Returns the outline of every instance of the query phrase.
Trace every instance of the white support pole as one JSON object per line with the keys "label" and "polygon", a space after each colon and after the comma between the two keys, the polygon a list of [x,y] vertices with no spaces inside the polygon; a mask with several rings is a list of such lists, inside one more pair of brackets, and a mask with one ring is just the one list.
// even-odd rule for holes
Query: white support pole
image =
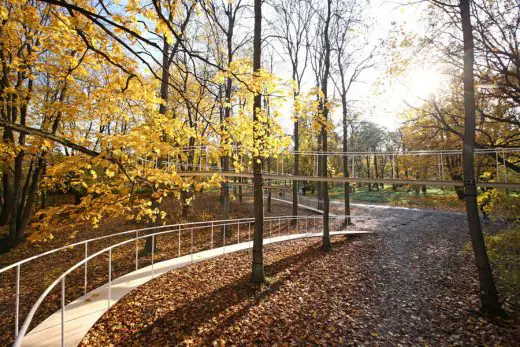
{"label": "white support pole", "polygon": [[211,249],[213,249],[214,241],[214,222],[211,222]]}
{"label": "white support pole", "polygon": [[191,230],[191,244],[190,249],[191,263],[193,263],[193,227]]}
{"label": "white support pole", "polygon": [[151,263],[151,274],[152,280],[154,277],[154,261],[155,243],[155,235],[152,235],[152,246]]}
{"label": "white support pole", "polygon": [[495,152],[496,166],[496,182],[499,182],[499,177],[500,179],[499,172],[499,165],[498,152]]}
{"label": "white support pole", "polygon": [[64,326],[65,322],[65,277],[63,277],[61,281],[61,346],[64,347],[65,343],[65,330]]}
{"label": "white support pole", "polygon": [[112,272],[112,250],[110,247],[109,252],[109,259],[108,278],[108,285],[109,283],[108,290],[108,308],[110,308],[111,304],[111,290]]}
{"label": "white support pole", "polygon": [[16,287],[15,316],[15,338],[18,337],[19,329],[19,305],[20,299],[19,301],[20,295],[20,264],[18,264],[16,268]]}
{"label": "white support pole", "polygon": [[438,157],[438,179],[441,179],[442,174],[441,173],[442,158],[440,154]]}
{"label": "white support pole", "polygon": [[395,165],[395,154],[392,154],[392,177],[393,179],[397,178],[394,176],[396,176]]}
{"label": "white support pole", "polygon": [[441,163],[441,179],[444,180],[444,159],[442,151],[440,155]]}
{"label": "white support pole", "polygon": [[352,171],[351,169],[352,174],[352,178],[355,178],[355,155],[353,155],[352,158]]}
{"label": "white support pole", "polygon": [[138,268],[138,237],[139,233],[140,232],[136,231],[135,238],[135,269],[137,272]]}
{"label": "white support pole", "polygon": [[85,243],[84,254],[85,258],[84,273],[84,293],[86,296],[87,291],[88,275],[88,260],[87,262],[88,254],[88,242]]}
{"label": "white support pole", "polygon": [[508,183],[508,175],[506,161],[505,151],[503,150],[502,149],[503,161],[504,169],[504,173],[505,183]]}

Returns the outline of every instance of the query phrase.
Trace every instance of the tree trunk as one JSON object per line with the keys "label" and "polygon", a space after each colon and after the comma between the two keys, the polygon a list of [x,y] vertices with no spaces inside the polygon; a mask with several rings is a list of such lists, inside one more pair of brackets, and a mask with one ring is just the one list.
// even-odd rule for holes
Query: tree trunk
{"label": "tree trunk", "polygon": [[[254,227],[253,248],[252,271],[251,281],[254,283],[264,283],[265,279],[263,257],[263,242],[264,220],[263,195],[262,168],[262,156],[257,156],[253,158],[253,173],[254,195]],[[262,0],[254,0],[254,31],[253,54],[253,65],[254,73],[258,73],[261,68],[261,52],[262,14],[261,10]],[[261,95],[256,93],[254,97],[253,116],[254,127],[259,121],[258,112],[262,105]],[[253,134],[257,147],[259,144],[258,132],[254,131]]]}
{"label": "tree trunk", "polygon": [[243,185],[242,187],[243,180],[242,178],[238,178],[240,179],[238,180],[240,185],[239,184],[238,190],[239,202],[243,202]]}
{"label": "tree trunk", "polygon": [[[272,191],[271,186],[272,182],[271,182],[268,180],[267,179],[268,184],[268,188],[267,207],[267,212],[272,213]],[[268,158],[267,161],[267,171],[270,172],[271,172],[271,158]]]}
{"label": "tree trunk", "polygon": [[[377,179],[378,177],[379,170],[378,167],[378,163],[376,155],[374,153],[374,178]],[[377,183],[375,183],[376,190],[379,191],[379,184]]]}
{"label": "tree trunk", "polygon": [[9,167],[8,163],[4,163],[2,178],[2,188],[3,201],[2,208],[0,214],[0,225],[5,225],[8,223],[10,211],[11,211],[13,202],[12,198],[12,194],[10,180],[11,179],[8,171]]}
{"label": "tree trunk", "polygon": [[[327,127],[327,123],[329,111],[327,103],[328,103],[328,95],[327,91],[330,68],[330,64],[331,48],[329,36],[329,27],[332,16],[331,9],[332,0],[327,0],[327,15],[324,32],[324,49],[325,53],[324,62],[324,72],[321,87],[322,85],[323,98],[320,105],[323,112],[324,125],[322,123],[322,149],[324,153],[328,151]],[[323,242],[322,246],[325,251],[331,250],[329,219],[329,204],[328,183],[325,179],[322,184],[323,193]],[[322,156],[322,177],[327,178],[328,174],[327,156],[326,154]]]}
{"label": "tree trunk", "polygon": [[[323,199],[323,187],[322,182],[317,182],[317,196],[318,202],[317,207],[320,211],[323,207],[322,205]],[[321,156],[318,156],[318,161],[317,176],[322,176],[323,168],[322,170],[323,164],[323,162]],[[322,134],[320,130],[320,134],[318,136],[318,149],[319,151],[322,147]]]}
{"label": "tree trunk", "polygon": [[[348,152],[348,135],[347,106],[346,97],[345,93],[342,97],[343,124],[343,152]],[[344,213],[346,216],[350,216],[350,186],[349,182],[344,182]],[[343,157],[343,169],[345,178],[349,177],[348,162],[348,158],[345,154]],[[346,217],[344,221],[345,225],[350,225],[351,221],[350,217]]]}
{"label": "tree trunk", "polygon": [[[371,179],[370,175],[371,177],[370,164],[370,157],[368,156],[364,157],[366,158],[367,168],[367,178]],[[369,182],[368,184],[368,190],[371,191],[372,191],[372,186]]]}
{"label": "tree trunk", "polygon": [[[299,175],[299,161],[300,157],[298,153],[299,149],[299,120],[297,117],[294,123],[294,135],[293,133],[294,141],[294,151],[296,152],[294,156],[294,174],[295,176]],[[298,185],[299,187],[298,181],[293,181],[292,190],[292,215],[297,217],[298,213]],[[294,98],[298,97],[295,93]]]}
{"label": "tree trunk", "polygon": [[[22,200],[22,174],[23,166],[24,150],[20,150],[15,158],[14,167],[14,177],[12,189],[12,203],[10,213],[8,243],[8,247],[12,248],[18,244],[19,242],[23,241],[23,232],[18,228],[19,224],[19,220],[22,213],[20,209]],[[20,134],[21,137],[25,135]]]}
{"label": "tree trunk", "polygon": [[477,191],[474,173],[474,154],[476,119],[475,115],[474,84],[474,74],[473,70],[474,60],[474,49],[470,10],[470,0],[460,0],[460,9],[462,25],[464,46],[464,104],[465,122],[463,156],[464,183],[466,207],[469,230],[476,262],[480,284],[480,289],[481,311],[486,314],[491,316],[504,315],[499,300],[487,254],[478,212],[477,199]]}

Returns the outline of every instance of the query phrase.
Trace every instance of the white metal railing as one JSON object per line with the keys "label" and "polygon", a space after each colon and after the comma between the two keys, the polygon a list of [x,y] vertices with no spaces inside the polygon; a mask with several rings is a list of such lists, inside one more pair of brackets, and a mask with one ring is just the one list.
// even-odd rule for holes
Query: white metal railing
{"label": "white metal railing", "polygon": [[[301,163],[306,162],[307,168],[305,173],[314,177],[318,176],[320,157],[326,156],[331,163],[335,162],[336,171],[347,169],[349,178],[357,179],[368,178],[368,171],[376,172],[375,179],[410,180],[427,180],[448,181],[452,180],[459,181],[463,179],[454,179],[452,175],[462,176],[462,165],[463,161],[461,148],[453,150],[425,150],[392,152],[372,151],[365,152],[361,151],[344,152],[340,151],[296,151],[286,150],[271,159],[273,167],[269,170],[263,170],[262,174],[292,175],[293,162],[295,154],[299,155]],[[193,157],[198,159],[192,164],[173,161],[170,156],[165,160],[138,158],[137,161],[139,165],[178,171],[187,171],[222,172],[223,168],[220,164],[218,155],[209,155],[213,152],[221,149],[216,146],[195,146],[188,148],[183,148],[183,152],[192,152]],[[520,161],[520,148],[487,148],[483,149],[475,149],[475,163],[484,163],[488,171],[494,171],[494,182],[509,183],[511,179],[508,166]],[[234,160],[230,160],[230,170],[242,173],[252,173],[251,166],[251,155],[247,153],[239,153],[240,148],[234,147],[231,150],[238,166],[234,166]],[[404,177],[402,172],[404,167],[409,174]],[[421,169],[418,178],[414,171]],[[421,160],[421,164],[417,164],[417,160]],[[308,167],[312,167],[310,173]],[[518,183],[518,176],[515,181]]]}
{"label": "white metal railing", "polygon": [[[15,346],[20,346],[39,307],[52,290],[61,284],[61,340],[63,345],[65,333],[65,309],[66,299],[65,292],[67,276],[80,267],[84,266],[84,291],[86,295],[88,280],[88,266],[89,262],[103,254],[108,254],[108,308],[110,304],[112,276],[112,251],[117,248],[135,243],[135,270],[139,270],[139,241],[151,238],[151,276],[154,276],[155,245],[157,237],[169,234],[177,234],[178,248],[177,258],[182,256],[181,245],[183,232],[189,231],[189,254],[193,263],[194,249],[194,241],[194,232],[205,230],[209,233],[209,244],[207,249],[198,249],[198,252],[215,248],[215,234],[217,229],[222,228],[222,244],[223,254],[227,253],[225,247],[245,240],[244,232],[247,227],[247,242],[251,243],[251,228],[254,223],[254,218],[245,218],[243,219],[221,220],[178,224],[138,229],[100,237],[83,241],[70,245],[51,250],[10,265],[0,270],[0,273],[16,268],[15,319]],[[29,311],[23,324],[19,330],[19,310],[21,265],[25,264],[50,254],[82,245],[84,249],[84,256],[82,260],[76,263],[61,274],[43,291]],[[268,217],[264,218],[265,228],[265,237],[282,236],[282,223],[287,223],[286,234],[301,234],[301,229],[305,230],[305,234],[309,234],[309,230],[316,232],[321,230],[323,217],[319,215],[311,215],[309,216],[284,216]],[[94,253],[88,254],[88,245],[95,241],[122,235],[132,235],[131,239],[119,242]],[[229,241],[227,233],[232,227],[236,227],[236,233],[231,236],[235,239]],[[343,221],[348,216],[330,216],[329,219]],[[369,217],[359,216],[352,216],[351,219],[364,219]],[[292,232],[290,228],[293,223],[296,231]]]}

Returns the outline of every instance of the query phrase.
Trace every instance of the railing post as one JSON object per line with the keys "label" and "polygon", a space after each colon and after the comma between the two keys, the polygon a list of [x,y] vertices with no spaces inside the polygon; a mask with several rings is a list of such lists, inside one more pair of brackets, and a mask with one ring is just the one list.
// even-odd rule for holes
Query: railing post
{"label": "railing post", "polygon": [[193,263],[193,228],[191,228],[191,244],[190,249],[191,263]]}
{"label": "railing post", "polygon": [[108,292],[108,308],[110,308],[111,304],[111,289],[112,271],[112,248],[110,248],[109,251],[109,274],[108,285],[109,283]]}
{"label": "railing post", "polygon": [[237,244],[241,243],[240,242],[240,221],[238,221],[237,230]]}
{"label": "railing post", "polygon": [[508,183],[508,175],[506,163],[506,157],[505,152],[506,151],[502,150],[503,160],[504,169],[504,173],[505,183]]}
{"label": "railing post", "polygon": [[281,236],[281,217],[279,217],[278,220],[278,233],[279,231],[278,235]]}
{"label": "railing post", "polygon": [[16,296],[15,307],[16,305],[15,312],[15,338],[17,338],[19,331],[19,307],[20,287],[20,264],[18,264],[16,268]]}
{"label": "railing post", "polygon": [[223,229],[223,254],[225,254],[226,238],[226,231],[225,224],[222,229]]}
{"label": "railing post", "polygon": [[179,225],[178,232],[178,257],[182,256],[181,255],[181,225]]}
{"label": "railing post", "polygon": [[213,249],[214,241],[214,223],[212,220],[211,225],[211,249]]}
{"label": "railing post", "polygon": [[496,182],[499,182],[499,165],[498,152],[499,151],[495,152],[496,166]]}
{"label": "railing post", "polygon": [[154,277],[154,261],[155,243],[155,235],[152,235],[152,246],[151,263],[151,274],[152,280]]}
{"label": "railing post", "polygon": [[251,221],[249,221],[248,224],[248,241],[250,244],[251,240]]}
{"label": "railing post", "polygon": [[86,296],[87,291],[88,277],[88,242],[86,242],[85,245],[84,254],[85,252],[84,278],[84,293]]}
{"label": "railing post", "polygon": [[355,155],[353,155],[352,158],[352,168],[351,173],[352,171],[352,177],[355,178]]}
{"label": "railing post", "polygon": [[136,272],[138,269],[138,241],[139,243],[138,236],[139,238],[139,233],[140,232],[136,231],[135,240],[135,266]]}
{"label": "railing post", "polygon": [[65,322],[65,277],[63,277],[61,281],[61,346],[63,347],[65,344],[64,337],[65,339],[65,330],[64,326]]}
{"label": "railing post", "polygon": [[392,154],[392,177],[394,180],[396,175],[395,168],[395,154]]}
{"label": "railing post", "polygon": [[444,167],[443,154],[442,151],[440,155],[441,163],[441,179],[444,180]]}

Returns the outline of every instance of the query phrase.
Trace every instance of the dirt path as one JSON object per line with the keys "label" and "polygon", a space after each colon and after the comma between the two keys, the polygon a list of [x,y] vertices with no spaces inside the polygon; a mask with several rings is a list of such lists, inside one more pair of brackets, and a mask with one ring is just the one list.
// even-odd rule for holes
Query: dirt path
{"label": "dirt path", "polygon": [[[380,345],[413,344],[515,345],[520,335],[514,320],[492,324],[472,311],[478,307],[477,286],[472,256],[461,250],[468,239],[464,217],[456,214],[386,209],[359,210],[358,214],[369,213],[373,216],[365,225],[376,224],[380,233],[376,235],[335,239],[332,253],[322,253],[318,240],[305,240],[270,246],[266,250],[266,272],[271,284],[257,288],[248,284],[250,257],[248,252],[232,254],[166,274],[131,293],[100,319],[82,342],[86,345],[104,345],[110,342],[116,345],[212,344],[279,343],[302,344],[375,344]],[[388,217],[383,224],[378,217]]]}

